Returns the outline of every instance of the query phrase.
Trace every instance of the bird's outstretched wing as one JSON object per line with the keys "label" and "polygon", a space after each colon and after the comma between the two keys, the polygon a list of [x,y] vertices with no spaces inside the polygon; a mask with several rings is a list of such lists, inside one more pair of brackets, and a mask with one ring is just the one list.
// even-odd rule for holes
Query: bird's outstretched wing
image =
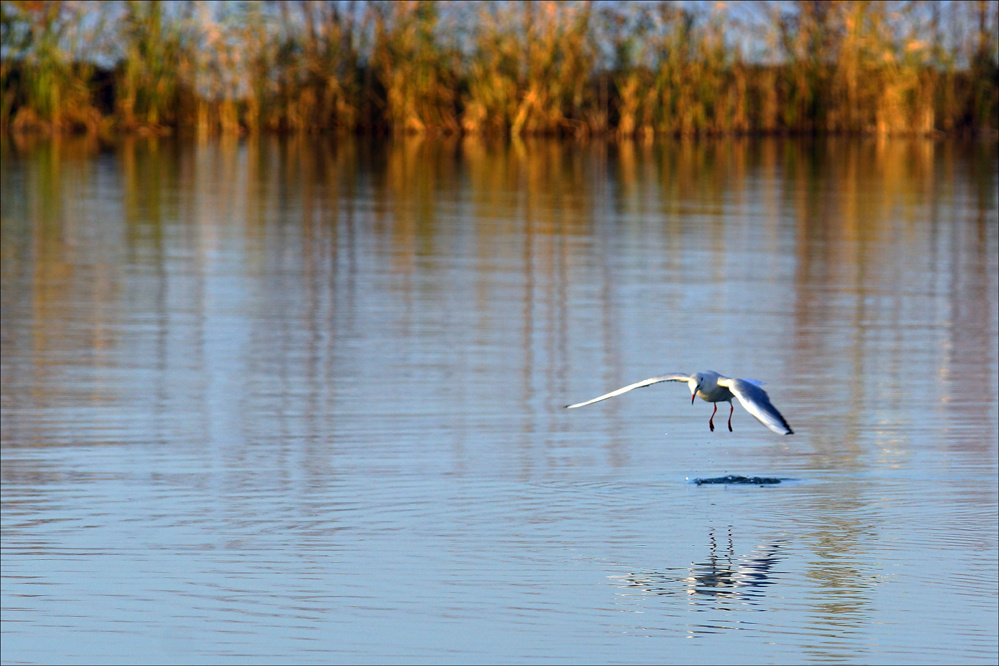
{"label": "bird's outstretched wing", "polygon": [[786,435],[793,434],[793,431],[779,411],[772,404],[766,391],[753,382],[741,379],[718,380],[720,385],[727,386],[738,399],[745,409],[771,430],[779,434]]}
{"label": "bird's outstretched wing", "polygon": [[581,407],[613,397],[620,395],[629,391],[662,382],[671,381],[687,383],[690,379],[690,374],[672,373],[643,380],[623,387],[585,402],[578,403],[564,406],[568,409]]}

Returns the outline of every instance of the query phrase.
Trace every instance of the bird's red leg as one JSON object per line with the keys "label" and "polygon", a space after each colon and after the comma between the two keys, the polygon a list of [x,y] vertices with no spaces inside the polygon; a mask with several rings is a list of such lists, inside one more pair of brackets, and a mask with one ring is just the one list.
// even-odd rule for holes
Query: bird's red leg
{"label": "bird's red leg", "polygon": [[713,418],[717,410],[717,403],[714,403],[714,408],[711,416],[709,419],[709,425],[710,429],[712,432],[714,431]]}
{"label": "bird's red leg", "polygon": [[731,421],[733,412],[734,412],[734,404],[730,402],[730,415],[728,421],[728,428],[731,433],[733,430]]}

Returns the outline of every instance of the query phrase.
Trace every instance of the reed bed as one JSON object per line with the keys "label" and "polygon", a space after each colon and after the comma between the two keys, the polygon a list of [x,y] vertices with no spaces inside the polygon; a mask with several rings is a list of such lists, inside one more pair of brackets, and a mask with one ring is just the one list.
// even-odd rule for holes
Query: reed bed
{"label": "reed bed", "polygon": [[9,0],[1,5],[3,58],[0,67],[0,129],[4,132],[166,133],[357,132],[655,136],[766,133],[852,133],[917,134],[999,130],[999,20],[994,2],[781,2],[727,3],[495,2],[479,3],[411,2],[61,2]]}

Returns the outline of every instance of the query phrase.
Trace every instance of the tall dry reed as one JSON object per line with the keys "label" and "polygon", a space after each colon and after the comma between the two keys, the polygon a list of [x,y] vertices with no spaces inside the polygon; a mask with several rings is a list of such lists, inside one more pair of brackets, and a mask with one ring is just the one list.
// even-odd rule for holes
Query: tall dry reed
{"label": "tall dry reed", "polygon": [[418,1],[171,3],[129,1],[100,3],[10,0],[1,4],[3,61],[0,67],[0,128],[4,131],[165,131],[209,133],[364,131],[589,135],[610,132],[623,136],[694,135],[760,132],[924,133],[975,130],[999,131],[999,20],[994,2],[846,2],[815,0],[794,2],[704,3],[489,2],[480,4]]}

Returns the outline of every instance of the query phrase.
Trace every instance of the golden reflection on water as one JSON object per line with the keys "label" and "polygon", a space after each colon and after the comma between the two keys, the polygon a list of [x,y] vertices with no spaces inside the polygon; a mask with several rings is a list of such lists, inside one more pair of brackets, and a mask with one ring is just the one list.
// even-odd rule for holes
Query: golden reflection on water
{"label": "golden reflection on water", "polygon": [[[854,376],[874,375],[866,387],[835,386],[857,415],[879,402],[897,408],[907,398],[902,369],[913,352],[933,355],[932,372],[941,379],[939,401],[973,417],[997,390],[988,357],[995,344],[996,144],[883,139],[759,140],[570,143],[540,139],[506,143],[470,137],[435,140],[411,136],[380,142],[360,138],[264,137],[207,144],[130,138],[103,152],[85,139],[5,143],[4,158],[26,160],[18,201],[4,208],[4,277],[30,279],[32,343],[40,351],[70,347],[98,352],[113,344],[126,262],[161,269],[176,245],[197,257],[210,257],[227,236],[240,236],[250,266],[267,263],[268,228],[297,222],[307,282],[313,285],[330,260],[356,262],[358,225],[372,225],[376,243],[389,242],[392,272],[413,274],[422,258],[446,262],[455,236],[471,236],[479,266],[520,266],[528,286],[523,298],[563,304],[571,268],[583,262],[589,247],[569,241],[575,237],[599,244],[631,234],[662,239],[665,266],[695,282],[684,259],[694,236],[706,239],[708,280],[729,281],[725,255],[748,244],[778,253],[781,241],[793,243],[794,278],[784,298],[794,314],[790,361],[795,375],[821,377],[843,373],[827,364],[849,362]],[[918,348],[925,334],[918,326],[939,327],[936,350]],[[802,389],[818,405],[830,386],[815,381]],[[935,308],[928,318],[913,327],[913,308]],[[775,282],[765,265],[744,274]],[[849,340],[828,334],[849,321]],[[476,308],[491,307],[480,288]],[[614,319],[616,309],[608,302],[603,318]],[[884,442],[897,439],[885,423]],[[846,430],[868,427],[841,423]]]}

